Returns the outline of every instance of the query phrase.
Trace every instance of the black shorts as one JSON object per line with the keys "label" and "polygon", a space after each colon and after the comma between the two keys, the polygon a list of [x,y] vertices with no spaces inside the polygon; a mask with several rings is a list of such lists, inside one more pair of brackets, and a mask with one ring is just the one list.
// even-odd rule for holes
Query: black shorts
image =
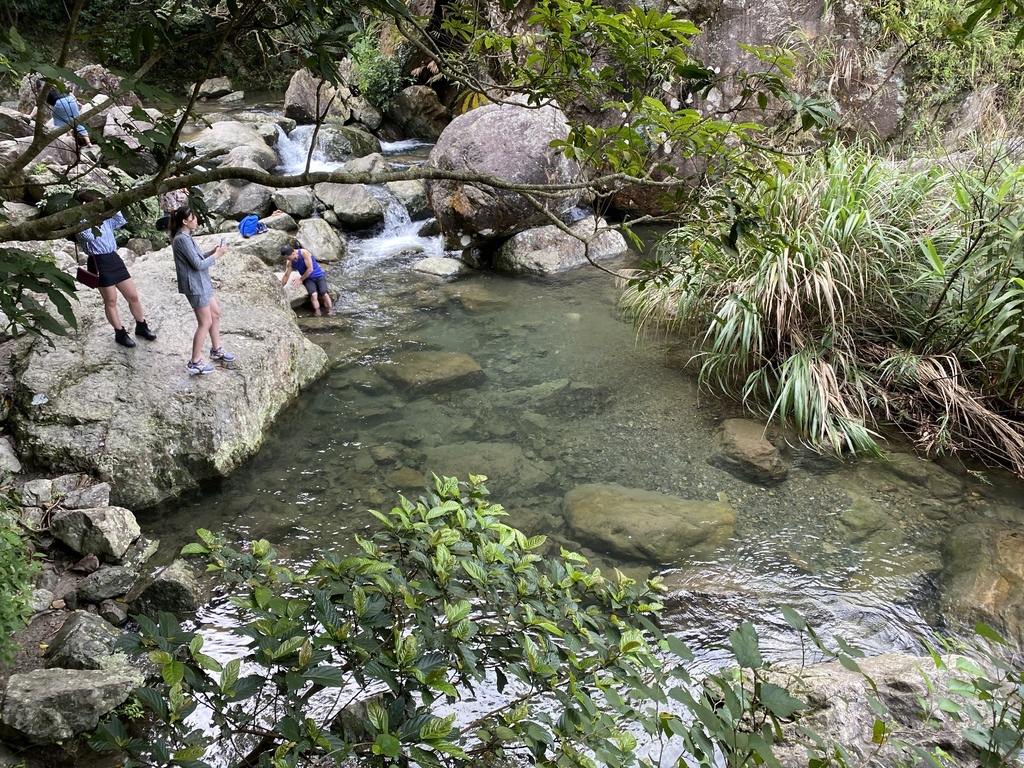
{"label": "black shorts", "polygon": [[99,287],[110,287],[129,279],[131,275],[120,256],[115,252],[88,256],[88,269],[99,274]]}
{"label": "black shorts", "polygon": [[325,276],[320,276],[316,278],[309,278],[304,281],[304,285],[309,295],[316,293],[323,295],[328,294],[328,288],[326,278]]}

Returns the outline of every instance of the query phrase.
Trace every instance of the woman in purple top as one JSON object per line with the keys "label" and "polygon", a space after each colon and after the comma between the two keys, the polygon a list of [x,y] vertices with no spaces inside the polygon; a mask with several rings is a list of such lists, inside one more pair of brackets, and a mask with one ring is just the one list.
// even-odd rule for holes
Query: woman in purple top
{"label": "woman in purple top", "polygon": [[[136,343],[122,326],[118,310],[118,292],[124,297],[136,322],[135,335],[152,342],[157,336],[148,326],[136,286],[123,261],[116,251],[115,230],[125,225],[126,221],[121,213],[117,213],[96,226],[87,228],[76,234],[76,240],[88,254],[87,265],[89,270],[99,275],[98,289],[103,299],[106,318],[115,331],[115,341],[126,347],[135,347]],[[89,190],[77,192],[74,198],[82,203],[90,203],[102,198],[99,193]]]}

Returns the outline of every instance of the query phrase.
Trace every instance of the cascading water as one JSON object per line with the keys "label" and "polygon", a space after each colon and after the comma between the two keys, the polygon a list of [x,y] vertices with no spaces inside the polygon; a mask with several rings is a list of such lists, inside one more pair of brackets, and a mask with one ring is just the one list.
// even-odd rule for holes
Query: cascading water
{"label": "cascading water", "polygon": [[[429,257],[442,257],[444,253],[440,237],[421,235],[425,223],[412,221],[406,208],[386,186],[373,185],[367,188],[383,207],[384,217],[382,224],[367,232],[349,233],[348,253],[341,263],[328,268],[329,282],[342,290],[337,308],[347,314],[378,315],[387,304],[379,301],[379,296],[396,272],[408,268],[412,262]],[[314,133],[314,126],[298,126],[289,135],[278,127],[278,139],[275,147],[281,159],[278,171],[282,173],[302,173],[305,169]],[[405,168],[422,161],[422,149],[432,145],[418,140],[382,143],[382,153],[394,167]],[[333,171],[342,169],[345,163],[328,160],[321,150],[313,148],[310,169],[314,171]]]}
{"label": "cascading water", "polygon": [[310,125],[303,125],[295,128],[287,135],[279,125],[277,129],[278,137],[275,145],[280,161],[277,171],[283,174],[297,174],[305,172],[308,158],[310,171],[332,171],[341,168],[343,163],[330,161],[322,150],[318,148],[313,148],[312,157],[309,157],[311,145],[316,126]]}

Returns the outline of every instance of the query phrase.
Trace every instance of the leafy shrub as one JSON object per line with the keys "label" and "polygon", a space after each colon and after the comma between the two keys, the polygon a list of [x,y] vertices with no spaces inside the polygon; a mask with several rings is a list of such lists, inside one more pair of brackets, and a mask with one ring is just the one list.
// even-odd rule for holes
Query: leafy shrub
{"label": "leafy shrub", "polygon": [[622,300],[640,326],[671,328],[693,337],[701,385],[740,397],[750,408],[794,426],[811,445],[833,451],[878,452],[873,431],[878,423],[895,422],[912,433],[925,452],[967,450],[1024,475],[1024,444],[1021,346],[1024,342],[1024,259],[1018,246],[1024,226],[1024,170],[999,158],[955,173],[928,161],[915,166],[892,163],[859,150],[834,147],[739,192],[720,187],[711,201],[725,221],[720,231],[701,223],[678,228],[663,239],[658,267],[633,279]]}
{"label": "leafy shrub", "polygon": [[24,626],[30,612],[28,599],[30,592],[32,577],[38,570],[10,512],[15,505],[10,487],[0,488],[0,663],[8,663],[14,650],[13,635]]}
{"label": "leafy shrub", "polygon": [[356,36],[351,55],[357,76],[357,83],[360,94],[371,104],[381,110],[386,110],[394,97],[402,90],[404,83],[400,63],[393,58],[383,55],[378,47],[377,37],[378,25],[369,25]]}
{"label": "leafy shrub", "polygon": [[[236,551],[207,530],[183,552],[207,556],[209,569],[237,588],[230,598],[239,611],[233,633],[249,647],[244,656],[222,661],[204,653],[204,637],[163,613],[157,622],[137,616],[142,633],[126,638],[121,645],[161,666],[161,684],[136,690],[137,699],[156,718],[156,728],[136,737],[119,716],[100,726],[90,743],[94,748],[128,753],[132,766],[177,764],[208,768],[211,754],[221,766],[347,765],[452,768],[508,763],[577,768],[666,765],[738,768],[763,764],[779,767],[773,748],[795,737],[807,745],[809,765],[854,766],[843,747],[801,725],[808,707],[789,684],[771,673],[753,624],[745,621],[722,647],[730,660],[724,669],[691,675],[694,655],[682,641],[660,629],[657,579],[641,585],[616,572],[614,580],[581,568],[586,559],[563,549],[557,556],[541,556],[544,537],[529,537],[501,522],[505,510],[488,502],[482,476],[465,483],[439,478],[429,499],[402,503],[388,514],[373,513],[383,528],[368,539],[357,537],[358,553],[346,557],[329,552],[303,574],[278,565],[267,541],[252,542],[247,551]],[[986,767],[1020,749],[1021,711],[1021,667],[982,652],[991,674],[966,661],[956,663],[969,677],[947,693],[934,685],[935,700],[920,702],[923,730],[935,727],[934,706],[960,719]],[[898,768],[922,759],[938,767],[942,754],[899,739],[884,701],[874,697],[875,734],[891,746]],[[818,649],[814,657],[836,660],[855,672],[861,652],[838,639],[839,650],[830,650],[799,615],[784,606],[783,619]],[[474,701],[458,724],[451,706],[467,698]],[[188,716],[203,706],[205,730]],[[933,653],[937,670],[947,660]]]}

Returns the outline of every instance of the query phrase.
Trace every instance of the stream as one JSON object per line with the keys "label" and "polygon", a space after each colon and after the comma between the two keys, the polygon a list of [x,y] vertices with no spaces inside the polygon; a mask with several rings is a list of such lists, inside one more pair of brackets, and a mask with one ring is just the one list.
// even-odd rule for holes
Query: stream
{"label": "stream", "polygon": [[[975,520],[1018,520],[1020,484],[995,472],[981,478],[955,463],[934,464],[901,453],[898,461],[839,462],[793,447],[790,477],[773,489],[747,483],[707,463],[720,420],[741,415],[737,405],[699,394],[672,339],[642,338],[616,308],[618,290],[609,276],[591,268],[556,277],[510,277],[482,271],[451,281],[415,272],[410,266],[425,256],[444,256],[439,238],[419,237],[420,226],[382,188],[373,192],[387,205],[388,219],[381,230],[351,236],[349,256],[328,268],[328,282],[338,294],[335,317],[313,318],[306,307],[298,311],[300,325],[333,361],[329,373],[279,416],[261,452],[232,476],[184,500],[138,516],[146,534],[160,539],[165,553],[179,550],[199,526],[222,532],[232,541],[266,537],[283,557],[299,565],[313,561],[324,548],[352,552],[354,534],[372,530],[371,509],[391,509],[400,493],[416,499],[430,474],[487,474],[492,500],[507,507],[511,525],[587,555],[594,567],[621,569],[634,577],[662,574],[669,589],[665,621],[712,665],[720,658],[715,648],[741,620],[755,621],[767,658],[798,658],[801,651],[777,610],[784,603],[804,614],[822,636],[839,635],[870,653],[893,651],[920,653],[937,632],[948,633],[938,614],[942,538],[954,525]],[[733,536],[712,554],[654,565],[620,560],[575,541],[562,516],[562,497],[583,483],[613,483],[689,499],[727,500],[737,509]],[[487,374],[478,387],[414,396],[386,381],[376,368],[406,349],[457,352],[471,356]],[[574,408],[544,410],[539,394],[568,383],[578,395]],[[416,143],[385,145],[386,157],[397,164],[420,162],[428,148]],[[214,601],[200,619],[209,629],[230,625],[230,607]],[[633,266],[642,260],[638,254],[612,267]]]}

